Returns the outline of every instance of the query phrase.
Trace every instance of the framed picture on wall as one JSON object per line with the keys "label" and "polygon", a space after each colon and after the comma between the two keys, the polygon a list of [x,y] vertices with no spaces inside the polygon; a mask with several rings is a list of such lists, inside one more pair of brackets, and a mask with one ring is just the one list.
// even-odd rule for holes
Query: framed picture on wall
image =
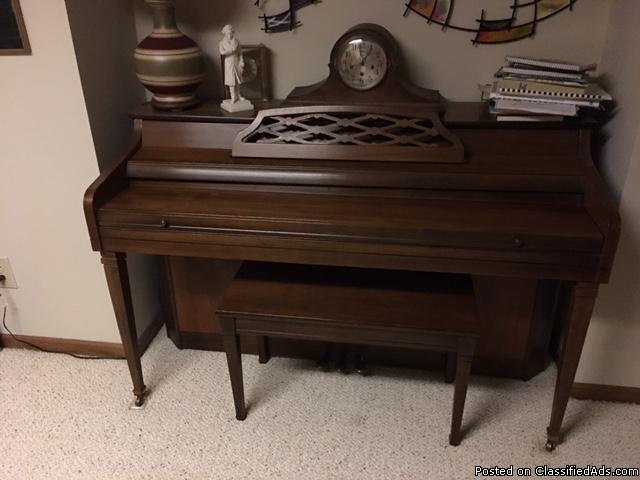
{"label": "framed picture on wall", "polygon": [[[256,45],[242,45],[242,54],[244,59],[245,65],[243,76],[243,83],[240,88],[240,92],[242,96],[250,100],[267,101],[271,99],[271,83],[269,63],[269,52],[266,46],[262,44]],[[228,98],[229,94],[225,85],[225,80],[224,57],[221,57],[222,73],[222,98]]]}
{"label": "framed picture on wall", "polygon": [[0,55],[31,55],[31,50],[19,2],[19,0],[0,0]]}

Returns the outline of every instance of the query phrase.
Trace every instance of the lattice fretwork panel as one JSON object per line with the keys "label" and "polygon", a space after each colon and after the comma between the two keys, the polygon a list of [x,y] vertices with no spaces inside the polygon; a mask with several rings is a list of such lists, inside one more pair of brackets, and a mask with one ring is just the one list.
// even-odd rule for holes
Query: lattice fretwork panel
{"label": "lattice fretwork panel", "polygon": [[312,112],[309,107],[293,108],[262,111],[248,129],[240,133],[234,145],[233,156],[288,157],[335,159],[452,162],[463,161],[462,147],[458,139],[445,129],[435,112],[426,112],[425,116],[411,116],[387,111],[340,111],[316,106]]}

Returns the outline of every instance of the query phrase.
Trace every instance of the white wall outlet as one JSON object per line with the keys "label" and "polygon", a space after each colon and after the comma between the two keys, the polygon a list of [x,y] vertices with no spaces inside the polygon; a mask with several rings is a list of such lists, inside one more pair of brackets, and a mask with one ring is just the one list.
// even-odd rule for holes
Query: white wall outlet
{"label": "white wall outlet", "polygon": [[8,257],[0,257],[0,275],[5,277],[4,281],[0,281],[0,288],[12,288],[17,289],[18,287]]}

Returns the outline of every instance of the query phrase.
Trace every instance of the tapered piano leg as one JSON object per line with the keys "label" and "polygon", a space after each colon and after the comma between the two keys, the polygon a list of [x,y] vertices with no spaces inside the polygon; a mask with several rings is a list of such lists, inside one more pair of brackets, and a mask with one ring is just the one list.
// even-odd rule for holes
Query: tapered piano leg
{"label": "tapered piano leg", "polygon": [[590,283],[578,283],[572,287],[570,303],[567,315],[568,315],[558,365],[558,371],[550,421],[547,431],[547,443],[545,448],[552,452],[561,441],[561,427],[574,380],[598,291],[598,285]]}
{"label": "tapered piano leg", "polygon": [[126,262],[126,255],[121,253],[102,252],[102,261],[113,306],[125,354],[134,388],[133,392],[136,398],[135,405],[142,406],[145,400],[146,388],[144,384],[140,358],[140,354],[133,310],[128,272]]}
{"label": "tapered piano leg", "polygon": [[454,395],[453,408],[451,420],[451,428],[449,440],[450,445],[456,446],[460,444],[462,437],[461,430],[463,414],[473,358],[472,355],[458,353],[456,357],[456,368],[454,390]]}

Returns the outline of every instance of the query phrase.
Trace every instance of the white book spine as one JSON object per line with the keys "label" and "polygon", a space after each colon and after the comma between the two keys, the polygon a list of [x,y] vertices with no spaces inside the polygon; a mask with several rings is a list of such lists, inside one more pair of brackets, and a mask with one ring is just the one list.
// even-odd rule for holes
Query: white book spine
{"label": "white book spine", "polygon": [[532,97],[526,97],[515,95],[508,95],[496,92],[491,92],[490,97],[492,99],[500,99],[531,102],[534,103],[546,103],[553,104],[553,103],[574,105],[588,107],[592,107],[596,108],[600,107],[600,102],[596,101],[572,99],[555,98],[551,99]]}
{"label": "white book spine", "polygon": [[600,94],[593,94],[569,92],[556,92],[544,90],[535,90],[512,88],[498,87],[498,92],[508,95],[523,95],[537,97],[544,97],[563,98],[570,99],[589,100],[600,101],[607,100],[609,99]]}

